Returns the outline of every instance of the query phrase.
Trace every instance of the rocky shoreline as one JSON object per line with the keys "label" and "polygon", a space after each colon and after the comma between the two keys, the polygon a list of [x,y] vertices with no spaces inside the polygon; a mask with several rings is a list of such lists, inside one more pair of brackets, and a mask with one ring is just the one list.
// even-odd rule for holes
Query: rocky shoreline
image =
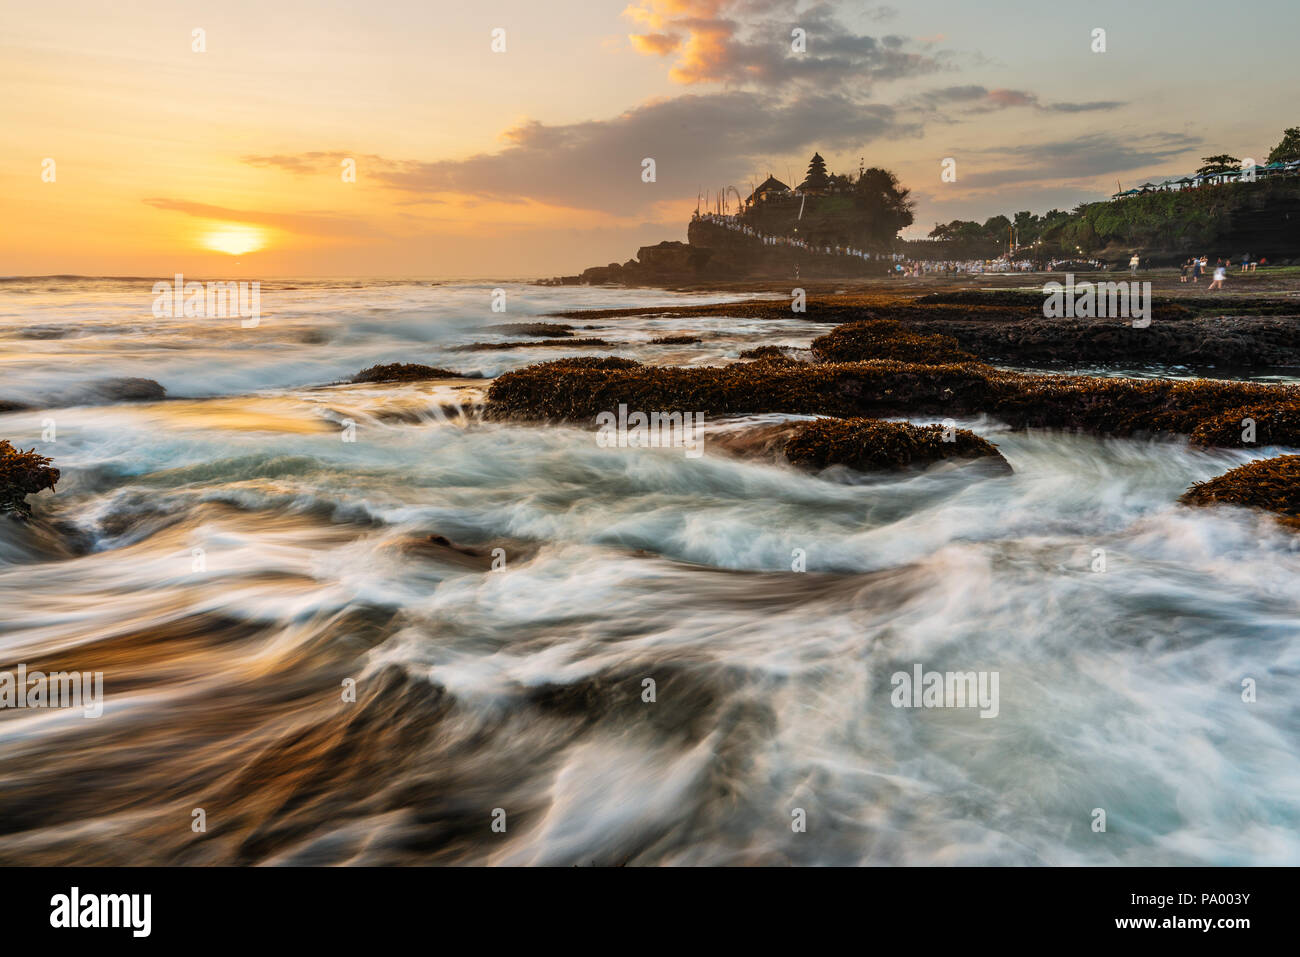
{"label": "rocky shoreline", "polygon": [[[788,300],[774,299],[650,309],[578,310],[563,317],[605,320],[622,316],[791,318],[835,325],[804,349],[769,344],[748,349],[732,364],[682,367],[646,365],[620,356],[566,357],[505,373],[489,383],[486,419],[591,423],[599,413],[618,408],[693,410],[713,419],[756,414],[815,415],[817,420],[720,433],[715,444],[730,454],[765,457],[805,468],[843,467],[863,471],[924,467],[946,459],[985,459],[1009,469],[994,445],[967,430],[884,421],[884,417],[991,417],[1015,429],[1046,428],[1117,437],[1177,436],[1203,448],[1300,447],[1300,386],[1217,379],[1128,378],[1012,371],[992,363],[1038,366],[1090,363],[1232,366],[1254,370],[1300,366],[1300,304],[1286,297],[1166,297],[1154,299],[1152,325],[1143,329],[1118,319],[1044,319],[1039,294],[1020,290],[947,290],[917,297],[878,292],[813,295],[804,313],[792,313]],[[0,509],[21,517],[31,512],[26,496],[53,487],[59,473],[47,459],[2,443],[0,447]],[[572,324],[538,320],[492,327],[518,341],[470,344],[461,350],[618,344],[578,337]],[[364,369],[347,381],[353,384],[407,383],[467,377],[451,369],[396,361]],[[117,400],[157,399],[166,393],[147,380],[111,380],[100,384]],[[1243,487],[1293,474],[1260,468],[1233,476],[1237,497]],[[1225,493],[1212,489],[1187,493],[1194,504],[1231,500]],[[667,345],[699,342],[695,335],[677,334],[650,341]]]}
{"label": "rocky shoreline", "polygon": [[[1019,361],[1076,361],[1081,357],[1103,361],[1234,362],[1253,367],[1300,364],[1300,321],[1282,312],[1293,305],[1284,301],[1251,301],[1252,314],[1225,318],[1200,315],[1201,303],[1156,302],[1160,323],[1144,329],[1112,320],[1046,321],[1020,295],[985,303],[897,301],[839,296],[809,301],[809,317],[844,322],[813,341],[809,359],[786,347],[763,346],[744,352],[744,361],[725,366],[681,367],[648,366],[620,357],[563,358],[498,376],[489,388],[486,415],[493,419],[591,423],[599,413],[623,404],[631,408],[697,410],[709,418],[768,413],[824,415],[814,422],[765,427],[724,435],[716,442],[731,454],[760,455],[811,468],[842,466],[863,471],[915,467],[948,458],[1000,457],[995,447],[971,432],[882,421],[881,416],[990,416],[1016,429],[1047,428],[1118,437],[1182,437],[1192,445],[1206,448],[1300,447],[1300,387],[1215,379],[1146,379],[1012,372],[987,363],[1007,352]],[[655,315],[737,315],[788,318],[786,303],[755,299],[744,303],[683,307]],[[645,311],[600,311],[602,319]],[[1248,487],[1255,473],[1245,473],[1233,481]],[[593,311],[569,314],[597,318]]]}

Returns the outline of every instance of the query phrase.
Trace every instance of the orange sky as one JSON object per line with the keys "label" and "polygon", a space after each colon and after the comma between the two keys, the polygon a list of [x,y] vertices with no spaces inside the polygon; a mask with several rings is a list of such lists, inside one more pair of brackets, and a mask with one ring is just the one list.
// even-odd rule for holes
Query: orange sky
{"label": "orange sky", "polygon": [[[770,0],[662,0],[486,4],[246,2],[51,3],[10,9],[0,41],[0,106],[7,143],[0,157],[0,274],[538,276],[631,257],[638,245],[681,237],[698,190],[746,184],[771,172],[797,180],[814,148],[836,169],[856,168],[858,157],[895,169],[921,202],[915,235],[939,220],[1071,205],[1149,176],[1184,172],[1205,152],[1264,153],[1299,116],[1288,116],[1294,85],[1281,45],[1297,24],[1293,8],[1278,4],[1278,38],[1236,36],[1232,17],[1213,33],[1190,17],[1186,26],[1103,1],[1078,20],[1026,6],[1016,38],[954,0],[909,4],[906,12],[857,4],[783,4]],[[1251,65],[1254,90],[1245,103],[1235,77],[1204,84],[1203,54]],[[1091,21],[1110,22],[1112,51],[1100,58],[1086,50]],[[808,24],[809,58],[791,60],[788,35],[791,23]],[[958,158],[959,183],[939,183],[939,160]],[[649,155],[660,163],[657,183],[642,183],[640,161]],[[506,52],[489,48],[494,27],[506,29]],[[355,184],[340,175],[346,157],[356,161]],[[46,158],[54,161],[54,182],[41,179]],[[193,50],[195,28],[204,30],[204,52]]]}

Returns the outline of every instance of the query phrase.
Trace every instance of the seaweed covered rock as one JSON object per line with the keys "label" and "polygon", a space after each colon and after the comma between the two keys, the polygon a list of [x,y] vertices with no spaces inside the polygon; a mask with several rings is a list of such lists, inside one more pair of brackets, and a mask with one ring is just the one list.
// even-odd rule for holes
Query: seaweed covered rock
{"label": "seaweed covered rock", "polygon": [[1176,380],[1111,378],[1068,375],[1023,375],[1005,381],[992,414],[1017,427],[1045,427],[1074,429],[1108,435],[1163,434],[1190,435],[1203,422],[1225,411],[1245,406],[1270,406],[1300,401],[1300,387],[1211,379]]}
{"label": "seaweed covered rock", "polygon": [[784,455],[793,464],[819,468],[841,464],[860,470],[898,469],[924,465],[946,459],[993,459],[1009,473],[1010,467],[995,446],[968,430],[946,428],[940,425],[919,426],[908,423],[866,418],[821,419],[802,425],[785,446]]}
{"label": "seaweed covered rock", "polygon": [[575,356],[552,360],[527,367],[536,370],[559,369],[623,370],[641,368],[642,364],[637,361],[628,358],[612,356]]}
{"label": "seaweed covered rock", "polygon": [[1252,462],[1229,471],[1208,481],[1194,484],[1179,500],[1185,505],[1206,506],[1217,504],[1231,504],[1262,509],[1275,513],[1284,524],[1300,531],[1300,455],[1287,455]]}
{"label": "seaweed covered rock", "polygon": [[26,501],[26,496],[47,489],[53,490],[60,477],[60,470],[51,467],[49,458],[35,453],[34,450],[23,451],[15,448],[7,441],[0,440],[0,513],[27,518],[31,513],[31,507]]}
{"label": "seaweed covered rock", "polygon": [[1209,447],[1240,447],[1244,448],[1272,446],[1300,447],[1300,399],[1268,406],[1245,406],[1211,416],[1202,421],[1191,433],[1190,442],[1194,445]]}
{"label": "seaweed covered rock", "polygon": [[947,459],[983,460],[991,473],[1006,474],[1012,470],[996,447],[968,430],[948,429],[940,425],[922,426],[871,418],[856,417],[845,419],[824,418],[811,421],[790,421],[743,427],[727,427],[710,431],[709,444],[712,449],[739,457],[787,463],[813,469],[841,465],[860,471],[876,471],[923,467]]}
{"label": "seaweed covered rock", "polygon": [[[1076,318],[1044,317],[1040,294],[1017,292],[1016,296],[1037,296],[1041,307],[1029,310],[1023,305],[995,305],[1000,296],[977,294],[975,304],[956,305],[941,301],[927,305],[899,304],[874,310],[878,318],[900,320],[917,332],[951,335],[961,347],[986,361],[1040,364],[1117,363],[1148,363],[1249,368],[1300,365],[1300,323],[1294,317],[1300,310],[1294,301],[1275,308],[1290,308],[1292,318],[1270,312],[1200,316],[1184,306],[1157,300],[1151,307],[1151,323],[1134,328],[1133,319],[1116,317]],[[945,293],[940,299],[956,298]]]}
{"label": "seaweed covered rock", "polygon": [[788,355],[783,348],[773,345],[766,345],[744,350],[739,353],[739,358],[744,359],[784,358]]}
{"label": "seaweed covered rock", "polygon": [[840,325],[831,332],[814,340],[812,344],[813,353],[819,360],[842,362],[875,359],[884,359],[927,364],[938,364],[973,361],[976,357],[958,347],[957,340],[947,335],[915,333],[896,320],[876,319]]}
{"label": "seaweed covered rock", "polygon": [[923,364],[883,360],[808,365],[766,359],[720,367],[664,367],[614,364],[576,365],[569,359],[508,372],[494,381],[488,394],[490,417],[587,421],[622,404],[638,410],[691,410],[714,416],[773,412],[837,416],[990,415],[1016,428],[1055,428],[1119,436],[1146,434],[1191,434],[1203,421],[1241,407],[1278,408],[1300,401],[1300,387],[1206,379],[1190,380],[1137,379],[1015,373],[976,363]]}
{"label": "seaweed covered rock", "polygon": [[563,323],[535,322],[522,322],[518,323],[504,323],[487,326],[486,331],[509,335],[540,338],[549,338],[557,336],[571,335],[574,326]]}
{"label": "seaweed covered rock", "polygon": [[973,364],[936,366],[893,362],[802,364],[763,360],[720,367],[581,367],[563,362],[547,363],[505,373],[494,381],[489,391],[488,417],[588,421],[625,403],[630,409],[703,411],[711,416],[760,412],[808,413],[845,417],[868,414],[902,414],[910,408],[936,412],[953,402],[967,408],[987,405],[992,368]]}
{"label": "seaweed covered rock", "polygon": [[[1199,314],[1228,315],[1296,315],[1296,301],[1281,297],[1239,296],[1210,295],[1206,296],[1152,297],[1153,319],[1164,321],[1178,321]],[[1044,291],[1003,289],[993,290],[964,289],[931,293],[917,297],[916,304],[994,306],[1040,310],[1045,296]],[[1112,273],[1106,276],[1095,274],[1076,278],[1076,282],[1110,282],[1124,279],[1122,274]]]}
{"label": "seaweed covered rock", "polygon": [[384,365],[377,365],[364,369],[353,377],[350,381],[357,384],[368,383],[416,381],[422,380],[463,377],[460,373],[440,368],[411,363],[392,363]]}
{"label": "seaweed covered rock", "polygon": [[521,348],[548,347],[571,347],[612,346],[612,343],[600,338],[568,338],[566,339],[535,339],[527,341],[514,341],[497,343],[477,342],[454,347],[453,351],[502,351]]}

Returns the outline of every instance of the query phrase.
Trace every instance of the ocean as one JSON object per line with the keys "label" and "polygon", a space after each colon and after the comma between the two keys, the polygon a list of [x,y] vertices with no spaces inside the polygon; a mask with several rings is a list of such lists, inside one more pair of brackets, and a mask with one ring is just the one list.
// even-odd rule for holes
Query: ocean
{"label": "ocean", "polygon": [[[504,283],[301,279],[261,283],[261,320],[154,317],[152,280],[55,278],[0,280],[0,399],[27,407],[0,415],[0,438],[49,456],[63,473],[56,492],[34,496],[34,522],[0,521],[0,670],[103,672],[103,710],[0,709],[0,864],[870,864],[1232,865],[1300,864],[1300,544],[1268,517],[1235,509],[1188,509],[1175,503],[1187,486],[1279,449],[1205,451],[1176,440],[1108,439],[958,420],[998,445],[1014,474],[995,477],[958,467],[889,475],[802,471],[709,450],[601,447],[590,428],[486,422],[479,413],[488,377],[562,355],[622,355],[648,363],[715,365],[759,344],[805,345],[828,328],[800,319],[656,318],[656,308],[744,297]],[[494,326],[570,309],[645,307],[645,317],[559,320],[611,346],[463,351],[468,343],[516,341]],[[898,675],[925,672],[998,675],[996,717],[973,707],[898,707]],[[366,366],[415,361],[482,378],[376,385],[339,384]],[[155,380],[167,398],[123,401],[123,379]],[[766,415],[706,421],[718,431],[793,417]],[[651,339],[689,333],[703,342],[660,346]],[[505,290],[505,312],[492,312],[493,289]]]}

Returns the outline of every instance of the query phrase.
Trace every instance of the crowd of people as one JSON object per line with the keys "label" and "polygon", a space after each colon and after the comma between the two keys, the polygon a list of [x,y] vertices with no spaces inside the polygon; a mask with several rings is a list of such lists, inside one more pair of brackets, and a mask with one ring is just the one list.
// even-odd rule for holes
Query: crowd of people
{"label": "crowd of people", "polygon": [[[1036,272],[1043,269],[1045,265],[1032,260],[1004,257],[986,260],[910,260],[900,256],[894,256],[895,264],[892,270],[895,275],[905,278],[920,277],[934,275],[974,275]],[[1045,264],[1046,271],[1085,268],[1099,270],[1107,269],[1107,265],[1098,260],[1085,260],[1076,258],[1067,260],[1053,260]]]}
{"label": "crowd of people", "polygon": [[712,213],[697,213],[695,218],[736,232],[760,241],[765,245],[794,247],[818,254],[848,256],[866,260],[877,260],[888,258],[882,254],[873,253],[851,246],[816,244],[790,236],[765,234],[744,223],[735,215]]}
{"label": "crowd of people", "polygon": [[[1209,270],[1209,261],[1206,255],[1187,259],[1180,267],[1180,283],[1197,283]],[[1232,257],[1217,259],[1208,289],[1222,289],[1228,273],[1233,267]],[[1238,257],[1239,273],[1255,272],[1258,267],[1267,265],[1267,257],[1255,259],[1248,253]]]}
{"label": "crowd of people", "polygon": [[[891,274],[900,278],[1017,273],[1026,273],[1044,269],[1050,272],[1081,269],[1106,270],[1108,265],[1099,260],[1075,258],[1042,263],[1006,256],[994,259],[950,260],[916,260],[899,253],[889,254],[877,253],[850,246],[817,244],[791,236],[766,234],[743,222],[737,214],[697,213],[695,218],[757,240],[765,245],[794,247],[816,254],[853,257],[865,260],[889,261]],[[1190,258],[1180,266],[1180,283],[1197,283],[1209,270],[1209,259],[1203,256]],[[1209,289],[1222,289],[1228,273],[1233,267],[1232,257],[1217,260]],[[1253,272],[1260,266],[1267,265],[1267,258],[1254,259],[1247,254],[1238,258],[1240,273]],[[1143,264],[1135,253],[1129,264],[1134,275]]]}
{"label": "crowd of people", "polygon": [[915,278],[927,276],[947,276],[967,274],[976,275],[997,273],[1030,272],[1034,270],[1034,262],[1027,260],[1011,260],[1004,258],[988,260],[910,260],[896,254],[892,270],[895,275],[904,278]]}

